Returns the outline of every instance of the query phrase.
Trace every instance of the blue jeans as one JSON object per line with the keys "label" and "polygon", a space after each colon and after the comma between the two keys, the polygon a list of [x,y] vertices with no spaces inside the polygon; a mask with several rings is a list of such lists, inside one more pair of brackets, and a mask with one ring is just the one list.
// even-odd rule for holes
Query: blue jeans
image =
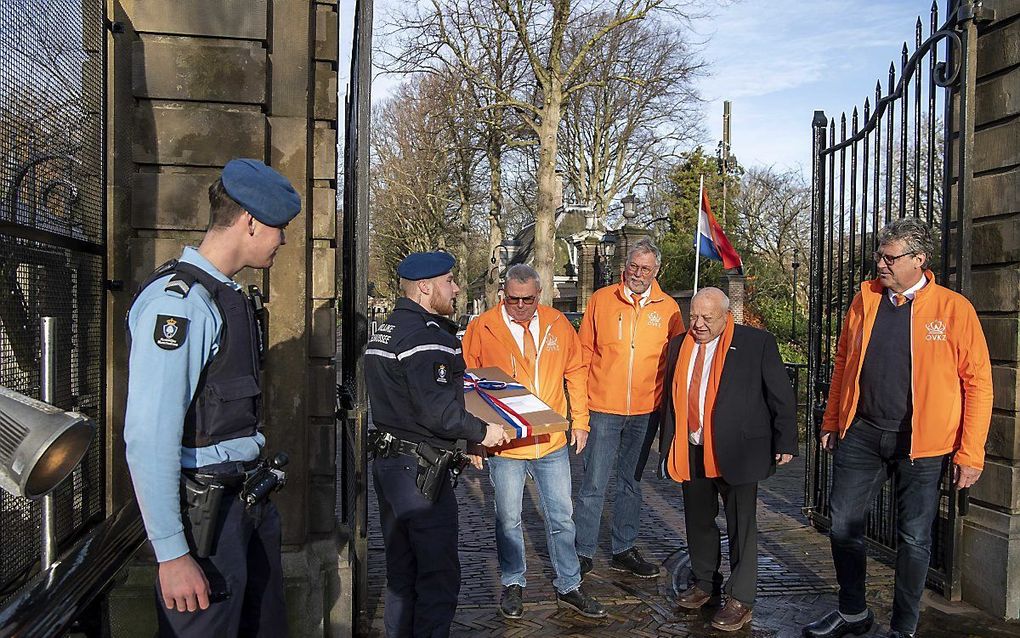
{"label": "blue jeans", "polygon": [[835,451],[830,503],[832,522],[830,541],[839,587],[839,610],[846,614],[858,614],[868,609],[865,597],[866,557],[864,537],[869,509],[875,495],[889,475],[894,475],[897,513],[897,548],[893,610],[890,625],[892,630],[912,634],[917,627],[920,601],[930,560],[931,531],[938,505],[939,481],[949,457],[942,456],[909,460],[910,433],[884,431],[857,419],[851,426]]}
{"label": "blue jeans", "polygon": [[501,574],[501,583],[504,587],[512,585],[526,586],[526,567],[524,537],[522,525],[522,499],[527,475],[531,475],[538,488],[541,508],[545,521],[548,550],[556,575],[553,584],[557,592],[565,594],[578,588],[581,580],[579,563],[575,551],[575,527],[572,516],[571,482],[568,445],[539,459],[516,459],[494,456],[488,459],[490,480],[494,488],[495,499],[497,551]]}
{"label": "blue jeans", "polygon": [[612,554],[619,554],[633,547],[638,535],[642,501],[640,485],[634,476],[650,420],[659,418],[657,412],[629,416],[603,413],[592,411],[590,415],[590,432],[587,444],[583,451],[584,475],[577,498],[575,516],[577,528],[576,550],[579,555],[593,559],[596,550],[607,485],[612,471],[616,470],[617,486],[614,504],[611,548]]}

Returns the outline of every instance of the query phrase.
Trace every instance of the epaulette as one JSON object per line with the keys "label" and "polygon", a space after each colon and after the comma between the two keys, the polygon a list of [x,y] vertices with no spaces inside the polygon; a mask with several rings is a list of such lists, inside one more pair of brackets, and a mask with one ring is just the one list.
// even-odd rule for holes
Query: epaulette
{"label": "epaulette", "polygon": [[177,271],[164,287],[164,292],[178,296],[181,298],[186,298],[196,280],[194,276],[181,271]]}

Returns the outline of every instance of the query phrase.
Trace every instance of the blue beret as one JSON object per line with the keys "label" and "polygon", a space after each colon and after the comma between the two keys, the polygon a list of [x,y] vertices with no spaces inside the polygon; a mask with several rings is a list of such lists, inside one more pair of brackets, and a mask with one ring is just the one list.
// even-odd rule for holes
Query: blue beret
{"label": "blue beret", "polygon": [[420,252],[412,253],[403,259],[397,267],[397,275],[402,278],[410,280],[421,280],[440,276],[450,272],[453,268],[456,262],[455,258],[448,253],[441,251],[434,252]]}
{"label": "blue beret", "polygon": [[229,161],[223,169],[221,177],[224,188],[228,195],[260,222],[269,226],[282,227],[293,219],[301,210],[300,198],[291,184],[284,176],[262,162],[254,159],[241,158]]}

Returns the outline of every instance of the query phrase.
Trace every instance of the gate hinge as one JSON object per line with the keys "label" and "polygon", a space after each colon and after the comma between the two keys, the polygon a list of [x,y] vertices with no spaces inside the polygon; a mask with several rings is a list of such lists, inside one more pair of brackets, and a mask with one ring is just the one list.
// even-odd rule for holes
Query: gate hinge
{"label": "gate hinge", "polygon": [[976,24],[985,24],[995,19],[995,13],[994,9],[984,6],[982,0],[976,0],[976,1],[964,3],[959,9],[957,15],[959,21],[964,22],[972,19]]}
{"label": "gate hinge", "polygon": [[112,21],[108,19],[104,19],[105,27],[110,32],[115,34],[119,34],[124,33],[125,29],[123,23],[116,21]]}

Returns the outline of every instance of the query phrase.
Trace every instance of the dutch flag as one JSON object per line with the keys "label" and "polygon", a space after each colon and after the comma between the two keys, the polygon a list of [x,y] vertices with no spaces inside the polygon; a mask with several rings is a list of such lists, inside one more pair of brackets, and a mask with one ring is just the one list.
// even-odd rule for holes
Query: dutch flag
{"label": "dutch flag", "polygon": [[700,255],[706,258],[722,262],[724,269],[739,269],[742,273],[742,260],[731,244],[717,221],[712,214],[707,192],[703,187],[701,193],[701,204],[699,214],[697,237],[697,249]]}

